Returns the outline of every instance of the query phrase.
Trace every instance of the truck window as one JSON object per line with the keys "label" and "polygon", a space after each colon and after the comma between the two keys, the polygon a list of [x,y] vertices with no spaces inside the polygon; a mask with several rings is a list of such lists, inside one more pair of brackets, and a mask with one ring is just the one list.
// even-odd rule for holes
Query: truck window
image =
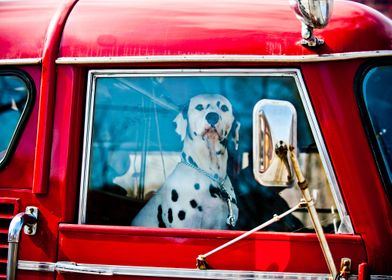
{"label": "truck window", "polygon": [[386,184],[390,187],[392,184],[392,124],[389,117],[392,115],[392,89],[390,85],[392,78],[392,69],[391,65],[382,65],[370,69],[365,75],[362,82],[362,89],[364,109],[368,118],[369,129],[370,135],[373,142],[377,160],[380,167],[384,172]]}
{"label": "truck window", "polygon": [[[144,71],[109,70],[90,71],[87,98],[84,157],[82,174],[79,222],[91,224],[161,227],[176,227],[215,228],[214,215],[206,218],[198,224],[186,222],[187,217],[196,217],[213,206],[218,213],[222,207],[229,214],[229,205],[236,222],[226,228],[245,230],[252,228],[295,205],[299,202],[301,195],[297,187],[281,188],[262,186],[255,180],[252,170],[252,110],[260,99],[288,100],[296,109],[298,121],[298,152],[302,169],[309,181],[326,232],[338,232],[341,221],[342,206],[335,202],[330,175],[326,172],[321,160],[327,156],[319,153],[320,137],[314,137],[309,121],[310,114],[304,107],[304,89],[300,86],[298,70],[226,70],[216,71],[200,70]],[[271,231],[300,232],[312,230],[311,222],[305,208],[266,229]],[[233,190],[222,191],[214,186],[220,184],[226,186],[228,179]],[[222,172],[210,173],[214,164],[221,164]],[[197,191],[202,188],[209,188],[208,198]],[[218,157],[227,152],[227,159],[223,164]],[[201,115],[205,116],[203,127],[199,127]],[[200,148],[202,140],[207,142],[207,149]],[[184,192],[182,188],[191,188],[191,192]],[[216,203],[219,198],[226,202],[222,204]]]}
{"label": "truck window", "polygon": [[24,119],[30,106],[29,105],[32,100],[32,88],[30,83],[24,75],[19,72],[13,71],[0,71],[0,126],[1,130],[0,137],[0,167],[5,165],[6,159],[10,157],[12,151],[15,147],[18,136],[18,131],[23,124]]}

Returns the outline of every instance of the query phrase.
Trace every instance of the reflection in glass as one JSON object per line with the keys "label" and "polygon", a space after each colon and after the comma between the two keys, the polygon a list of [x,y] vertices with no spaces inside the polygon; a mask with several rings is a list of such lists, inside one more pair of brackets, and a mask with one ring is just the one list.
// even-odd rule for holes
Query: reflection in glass
{"label": "reflection in glass", "polygon": [[9,151],[10,145],[14,137],[19,122],[27,104],[28,96],[28,90],[25,82],[19,77],[15,75],[2,75],[0,74],[0,147],[0,163],[2,163]]}
{"label": "reflection in glass", "polygon": [[[90,163],[88,186],[86,222],[97,224],[130,225],[133,218],[164,182],[181,160],[182,141],[176,130],[174,120],[191,98],[201,94],[219,94],[225,96],[230,102],[233,108],[235,120],[239,122],[239,143],[229,142],[227,147],[229,154],[227,172],[235,191],[240,212],[236,229],[249,229],[271,218],[273,214],[278,214],[298,203],[300,195],[296,196],[296,188],[282,190],[267,188],[256,181],[253,175],[252,142],[253,108],[260,99],[276,99],[291,102],[297,112],[297,144],[303,170],[315,159],[319,159],[317,150],[294,77],[287,75],[274,76],[251,74],[247,75],[201,74],[196,73],[176,75],[164,74],[97,74],[94,80],[93,115]],[[334,232],[334,222],[339,224],[339,217],[335,212],[331,215],[331,207],[336,209],[322,165],[320,160],[314,167],[308,168],[307,173],[311,186],[320,199],[317,205],[326,214],[323,223],[327,232]],[[300,211],[267,229],[278,231],[306,231],[312,228],[311,222]]]}
{"label": "reflection in glass", "polygon": [[390,116],[392,116],[392,88],[390,84],[392,79],[392,66],[379,66],[381,67],[376,67],[370,70],[365,77],[363,83],[363,91],[365,104],[370,120],[373,131],[373,134],[377,142],[382,157],[381,161],[383,161],[390,184],[392,183],[392,123],[390,120]]}

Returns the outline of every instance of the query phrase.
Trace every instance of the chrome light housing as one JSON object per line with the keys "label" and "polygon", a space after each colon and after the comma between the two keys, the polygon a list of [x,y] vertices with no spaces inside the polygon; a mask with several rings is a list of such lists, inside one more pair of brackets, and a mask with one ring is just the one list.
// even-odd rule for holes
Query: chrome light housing
{"label": "chrome light housing", "polygon": [[301,32],[302,38],[301,44],[308,46],[313,47],[324,44],[323,39],[317,38],[313,35],[313,29],[322,29],[327,25],[332,13],[333,5],[333,0],[290,0],[290,6],[294,11],[297,17],[302,23],[302,28]]}

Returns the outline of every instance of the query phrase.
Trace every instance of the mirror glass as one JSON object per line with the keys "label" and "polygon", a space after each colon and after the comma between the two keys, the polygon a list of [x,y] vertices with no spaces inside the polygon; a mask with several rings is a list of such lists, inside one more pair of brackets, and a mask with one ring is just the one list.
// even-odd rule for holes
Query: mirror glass
{"label": "mirror glass", "polygon": [[292,187],[295,178],[292,167],[287,157],[287,148],[292,145],[296,151],[297,142],[296,138],[297,124],[297,116],[295,108],[290,102],[278,100],[263,99],[255,105],[253,113],[253,167],[254,175],[257,181],[264,186],[277,187]]}

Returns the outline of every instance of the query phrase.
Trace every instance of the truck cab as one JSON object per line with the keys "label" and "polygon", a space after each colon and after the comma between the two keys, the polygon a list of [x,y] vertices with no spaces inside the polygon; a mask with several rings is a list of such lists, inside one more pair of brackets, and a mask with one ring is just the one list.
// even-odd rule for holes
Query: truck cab
{"label": "truck cab", "polygon": [[306,279],[392,279],[392,128],[390,120],[392,113],[392,23],[389,18],[363,4],[347,1],[293,1],[237,0],[197,1],[163,0],[143,1],[41,0],[37,2],[22,0],[2,2],[0,9],[0,279],[127,279],[186,279]]}

